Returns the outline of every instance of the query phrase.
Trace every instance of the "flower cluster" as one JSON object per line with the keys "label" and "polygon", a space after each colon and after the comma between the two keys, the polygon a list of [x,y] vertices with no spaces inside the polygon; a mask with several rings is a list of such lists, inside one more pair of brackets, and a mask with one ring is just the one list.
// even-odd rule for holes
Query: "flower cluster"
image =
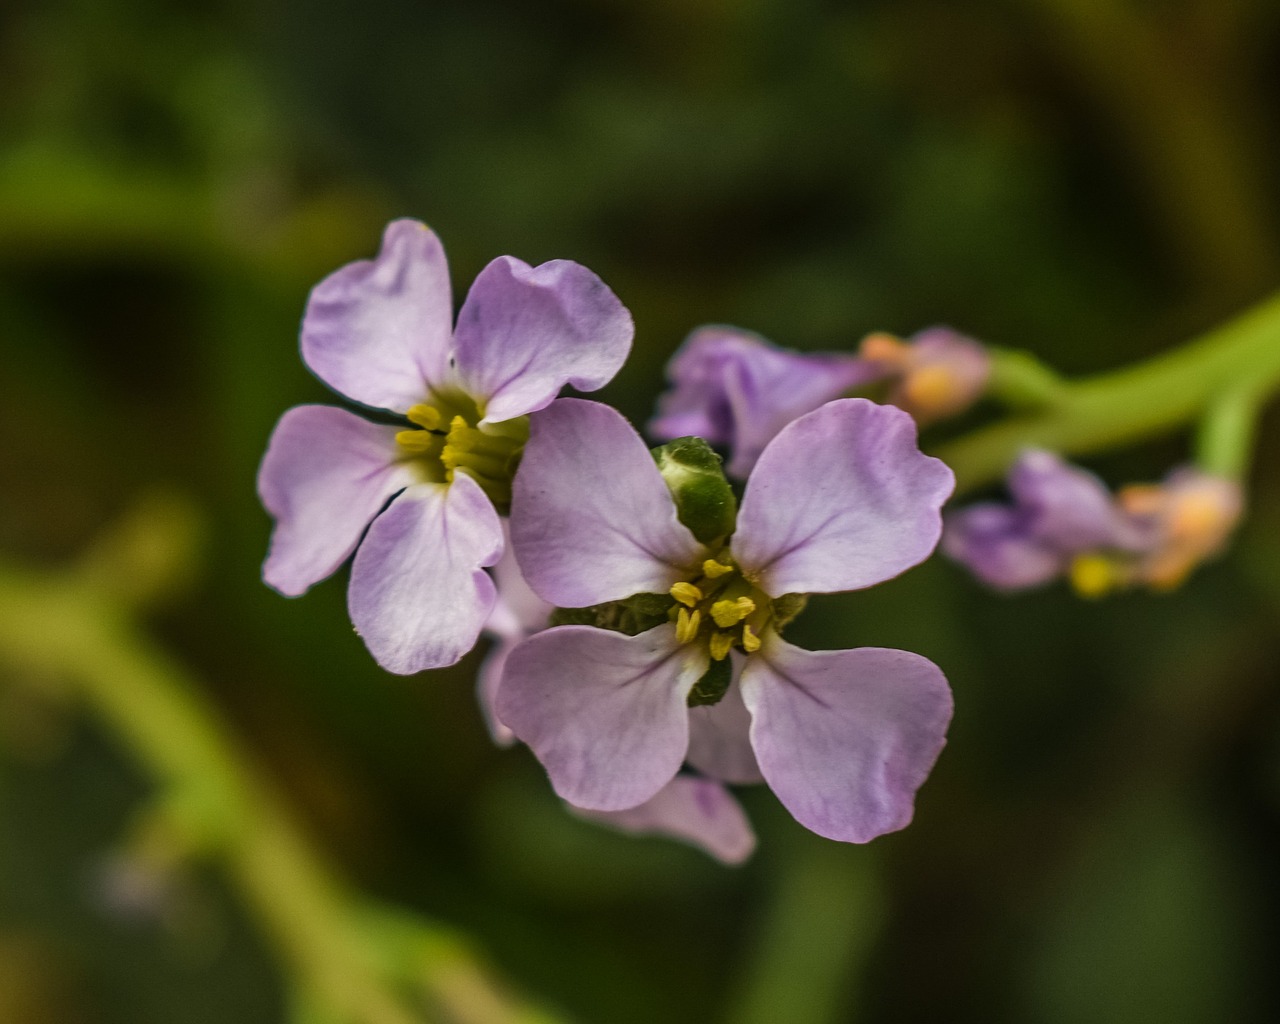
{"label": "flower cluster", "polygon": [[998,590],[1021,590],[1065,575],[1088,596],[1135,585],[1167,590],[1221,548],[1241,513],[1239,485],[1186,468],[1159,484],[1110,492],[1097,478],[1044,451],[1027,451],[1009,470],[1010,503],[984,502],[941,517],[955,480],[949,468],[917,447],[918,427],[969,408],[988,389],[993,358],[985,347],[945,327],[905,339],[873,333],[852,353],[800,354],[733,327],[704,327],[691,334],[669,365],[671,385],[649,426],[655,449],[613,408],[560,392],[599,390],[623,366],[634,334],[630,313],[593,272],[568,260],[533,266],[502,256],[481,270],[454,319],[448,271],[439,239],[421,223],[402,219],[387,226],[377,257],[341,268],[312,290],[302,327],[302,359],[325,384],[372,414],[313,404],[288,410],[273,432],[257,481],[263,504],[276,521],[263,578],[283,595],[298,596],[352,558],[348,595],[351,620],[376,660],[391,672],[410,673],[457,663],[484,635],[492,642],[479,674],[479,703],[497,745],[527,744],[572,812],[626,832],[655,832],[687,840],[730,864],[750,855],[755,835],[729,787],[765,782],[801,825],[836,841],[865,842],[910,822],[916,795],[945,743],[953,699],[941,670],[919,654],[874,647],[809,652],[783,638],[812,595],[861,589],[889,579],[926,559],[938,545]]}
{"label": "flower cluster", "polygon": [[1026,450],[1012,466],[1006,481],[1013,503],[982,502],[948,515],[941,549],[991,587],[1010,592],[1033,588],[1065,576],[1083,596],[1097,597],[1118,589],[1142,587],[1163,591],[1178,586],[1196,565],[1220,551],[1240,518],[1243,501],[1238,483],[1187,466],[1173,471],[1161,485],[1129,485],[1113,495],[1099,478],[1046,451]]}
{"label": "flower cluster", "polygon": [[650,434],[664,441],[693,434],[730,453],[725,471],[738,480],[745,480],[766,445],[790,422],[836,398],[858,396],[875,398],[905,409],[921,424],[962,412],[983,393],[990,371],[990,359],[984,346],[945,327],[929,328],[904,341],[882,332],[866,336],[857,355],[841,353],[802,353],[778,347],[754,334],[733,327],[701,327],[690,335],[668,365],[672,388],[659,398],[657,416],[649,423]]}

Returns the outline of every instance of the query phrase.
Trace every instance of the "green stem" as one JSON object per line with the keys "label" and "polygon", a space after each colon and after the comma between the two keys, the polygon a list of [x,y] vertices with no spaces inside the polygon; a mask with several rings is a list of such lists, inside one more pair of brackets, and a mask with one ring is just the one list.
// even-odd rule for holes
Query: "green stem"
{"label": "green stem", "polygon": [[1225,391],[1210,404],[1201,422],[1195,443],[1196,463],[1201,470],[1240,482],[1247,473],[1259,416],[1269,394],[1269,381],[1252,379]]}
{"label": "green stem", "polygon": [[192,678],[153,644],[134,624],[130,610],[115,597],[74,574],[63,578],[23,574],[0,564],[0,658],[71,682],[165,790],[201,819],[200,853],[221,861],[289,966],[299,989],[313,993],[338,1019],[366,1024],[419,1024],[426,1019],[406,996],[412,985],[450,1021],[490,1024],[544,1019],[497,996],[471,950],[448,929],[414,918],[412,977],[392,977],[366,919],[374,914],[330,869],[294,822],[282,799],[251,768]]}
{"label": "green stem", "polygon": [[1065,455],[1082,455],[1168,432],[1195,419],[1215,400],[1230,389],[1249,383],[1260,401],[1280,386],[1280,295],[1275,295],[1227,324],[1182,347],[1132,367],[1069,383],[1055,403],[1034,413],[1009,419],[947,444],[934,453],[956,472],[958,493],[998,480],[1023,448],[1043,447]]}

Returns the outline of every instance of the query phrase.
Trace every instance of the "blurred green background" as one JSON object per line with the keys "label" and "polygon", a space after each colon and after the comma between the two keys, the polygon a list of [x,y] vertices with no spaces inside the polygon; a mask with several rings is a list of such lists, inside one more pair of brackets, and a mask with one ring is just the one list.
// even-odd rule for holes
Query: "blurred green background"
{"label": "blurred green background", "polygon": [[[203,526],[200,558],[147,623],[173,657],[190,668],[328,858],[368,893],[468,931],[511,985],[581,1022],[1191,1022],[1280,1020],[1280,538],[1280,420],[1264,421],[1240,542],[1178,593],[1082,603],[1059,588],[1015,599],[994,596],[939,559],[871,592],[815,601],[792,635],[806,647],[899,646],[931,656],[950,676],[958,708],[948,747],[918,800],[915,825],[863,848],[809,836],[761,789],[742,794],[762,841],[748,865],[730,870],[670,841],[626,839],[566,815],[528,752],[493,748],[473,703],[478,651],[454,669],[402,680],[378,671],[347,623],[344,571],[297,602],[270,593],[257,576],[270,529],[252,485],[269,430],[288,405],[332,399],[297,359],[297,327],[309,287],[340,264],[373,254],[384,221],[405,214],[429,221],[447,245],[457,296],[494,255],[576,259],[599,273],[635,314],[636,354],[603,396],[643,422],[661,385],[663,363],[692,326],[733,322],[796,348],[847,349],[873,328],[905,333],[941,321],[993,343],[1027,348],[1066,373],[1099,372],[1160,351],[1218,323],[1274,290],[1280,265],[1280,8],[1266,0],[883,0],[855,5],[809,0],[492,0],[181,4],[159,0],[9,0],[0,18],[0,563],[54,571],[155,486],[191,498]],[[114,870],[129,823],[152,786],[117,735],[67,697],[0,662],[0,1021],[16,1024],[270,1024],[284,1019],[288,976],[244,902],[217,871],[195,870],[169,891],[128,899]],[[1114,483],[1157,478],[1188,452],[1177,436],[1091,462]]]}

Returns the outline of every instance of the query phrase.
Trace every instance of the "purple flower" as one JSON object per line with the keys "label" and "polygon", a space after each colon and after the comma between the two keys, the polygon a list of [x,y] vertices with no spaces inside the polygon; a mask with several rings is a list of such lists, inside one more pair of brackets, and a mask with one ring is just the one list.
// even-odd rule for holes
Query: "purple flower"
{"label": "purple flower", "polygon": [[452,325],[450,284],[443,248],[434,233],[414,220],[397,220],[387,226],[377,258],[348,264],[322,281],[311,293],[302,327],[301,354],[312,371],[335,391],[364,406],[388,410],[408,419],[401,427],[381,425],[334,406],[300,406],[285,413],[272,436],[258,476],[259,495],[276,524],[263,572],[265,582],[286,596],[300,595],[355,553],[347,602],[355,627],[382,667],[404,674],[454,663],[473,646],[496,598],[485,567],[496,563],[504,547],[499,516],[509,503],[512,475],[527,433],[527,414],[547,406],[565,384],[592,391],[613,377],[628,353],[633,331],[630,315],[598,277],[577,263],[556,260],[533,267],[511,257],[498,257],[480,272]]}
{"label": "purple flower", "polygon": [[962,412],[975,402],[985,389],[991,370],[991,360],[985,346],[945,326],[936,326],[918,332],[905,342],[890,334],[879,332],[864,337],[859,350],[860,357],[879,371],[879,375],[892,381],[886,400],[912,414],[919,424],[927,424]]}
{"label": "purple flower", "polygon": [[[859,399],[834,401],[786,426],[762,453],[748,482],[732,536],[704,545],[679,521],[674,500],[643,441],[617,412],[595,403],[567,398],[536,414],[513,502],[512,533],[516,556],[531,585],[545,599],[567,609],[603,605],[642,595],[667,595],[665,621],[635,636],[582,624],[539,632],[510,653],[497,700],[501,719],[540,757],[559,795],[579,807],[621,811],[647,801],[670,781],[690,754],[691,695],[733,651],[743,652],[740,678],[733,684],[749,722],[749,740],[760,774],[803,825],[829,838],[861,842],[908,824],[915,794],[941,750],[952,709],[951,694],[938,667],[913,653],[876,648],[811,653],[786,643],[778,632],[803,604],[801,595],[859,589],[893,577],[928,556],[941,533],[940,507],[954,484],[945,465],[918,452],[915,425],[904,412]],[[730,721],[721,733],[732,753],[737,732]],[[725,699],[711,711],[732,715],[734,706]]]}
{"label": "purple flower", "polygon": [[664,441],[693,434],[731,452],[727,473],[744,480],[767,444],[791,421],[879,377],[882,371],[856,356],[836,354],[806,354],[778,347],[752,333],[729,327],[712,326],[695,329],[672,359],[667,370],[673,387],[659,399],[657,416],[648,424],[652,435]]}
{"label": "purple flower", "polygon": [[942,541],[943,553],[968,567],[981,580],[994,588],[1011,591],[1039,586],[1069,572],[1080,555],[1101,550],[1137,550],[1144,544],[1143,531],[1117,506],[1105,484],[1095,476],[1045,451],[1027,450],[1013,464],[1007,481],[1014,503],[983,502],[948,515]]}

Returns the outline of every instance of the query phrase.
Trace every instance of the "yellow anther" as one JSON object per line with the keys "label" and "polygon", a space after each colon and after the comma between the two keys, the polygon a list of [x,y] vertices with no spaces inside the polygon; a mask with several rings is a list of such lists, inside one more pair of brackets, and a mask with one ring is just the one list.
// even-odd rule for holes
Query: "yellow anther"
{"label": "yellow anther", "polygon": [[728,654],[735,642],[731,633],[717,632],[710,637],[709,646],[712,658],[717,661],[723,660]]}
{"label": "yellow anther", "polygon": [[703,574],[710,579],[715,579],[734,571],[734,567],[717,561],[714,559],[706,559],[702,565]]}
{"label": "yellow anther", "polygon": [[456,415],[452,420],[449,427],[448,437],[450,445],[460,452],[471,451],[476,445],[476,432],[461,415]]}
{"label": "yellow anther", "polygon": [[676,623],[676,638],[678,643],[688,643],[695,639],[701,623],[701,613],[697,610],[690,611],[682,607],[679,611]]}
{"label": "yellow anther", "polygon": [[742,647],[748,653],[753,653],[761,647],[761,640],[752,630],[749,624],[743,623]]}
{"label": "yellow anther", "polygon": [[710,615],[718,626],[725,629],[730,628],[743,620],[756,609],[756,604],[751,598],[743,596],[735,600],[721,600],[714,603],[710,609]]}
{"label": "yellow anther", "polygon": [[410,421],[428,430],[440,430],[443,425],[443,417],[440,411],[436,407],[424,404],[413,405],[407,412],[406,416]]}
{"label": "yellow anther", "polygon": [[703,593],[696,585],[686,582],[678,582],[670,587],[669,594],[680,603],[692,608],[704,597]]}
{"label": "yellow anther", "polygon": [[397,432],[395,439],[398,444],[412,454],[421,454],[426,452],[439,437],[425,430],[414,429]]}
{"label": "yellow anther", "polygon": [[1117,566],[1109,559],[1102,555],[1092,554],[1083,554],[1074,559],[1070,568],[1070,583],[1079,596],[1090,599],[1100,598],[1117,588],[1121,581]]}

